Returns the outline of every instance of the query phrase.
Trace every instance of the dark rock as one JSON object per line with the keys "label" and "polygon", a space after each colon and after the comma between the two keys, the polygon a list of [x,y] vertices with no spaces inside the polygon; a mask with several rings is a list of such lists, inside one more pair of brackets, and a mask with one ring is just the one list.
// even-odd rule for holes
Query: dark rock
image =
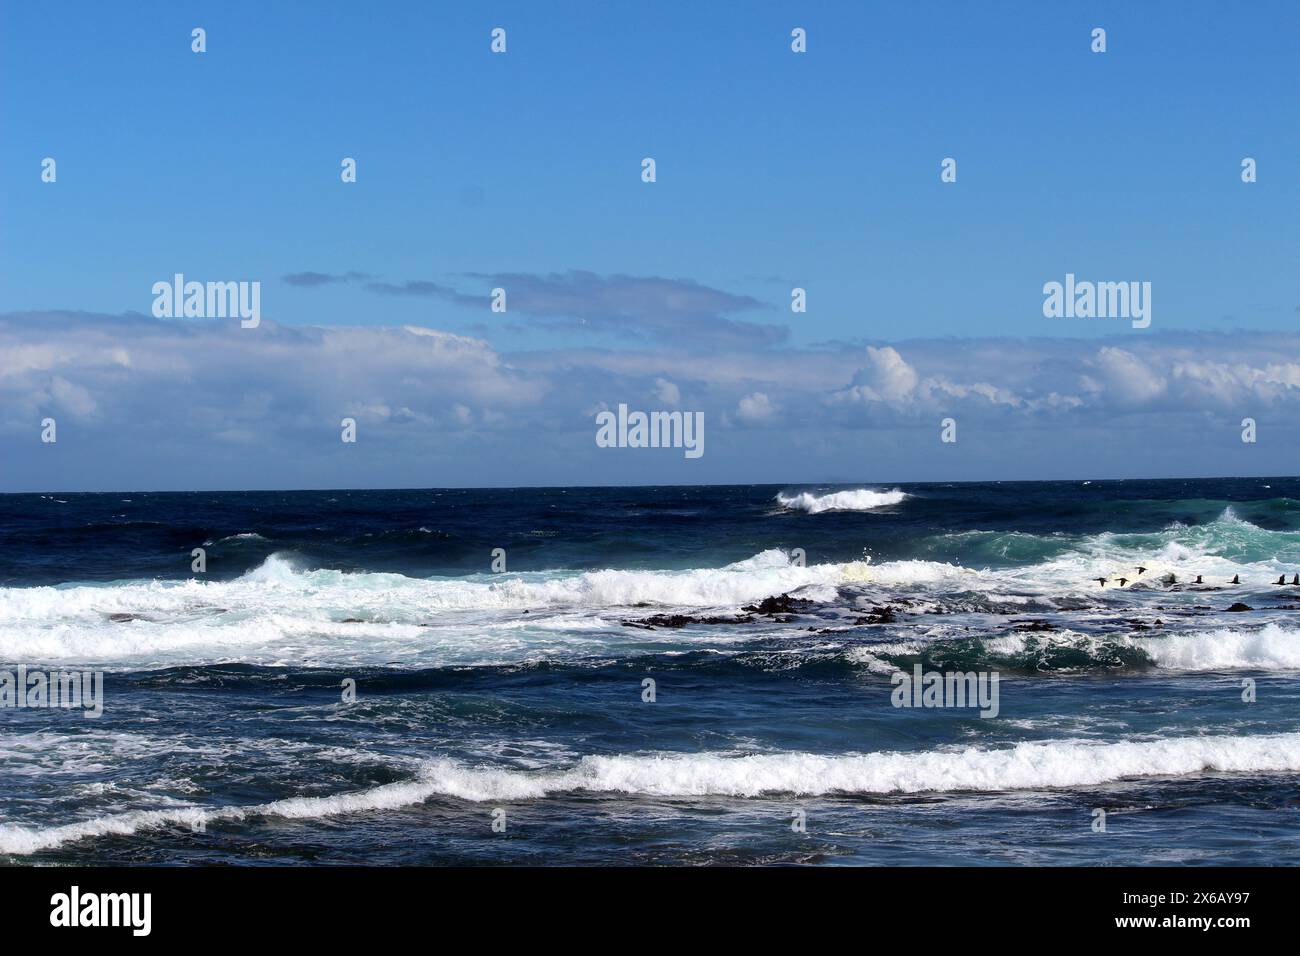
{"label": "dark rock", "polygon": [[873,606],[866,616],[857,618],[854,623],[861,624],[888,624],[897,622],[897,616],[894,610],[887,606]]}
{"label": "dark rock", "polygon": [[1032,632],[1052,631],[1059,630],[1056,626],[1048,622],[1036,621],[1015,622],[1015,631]]}
{"label": "dark rock", "polygon": [[1240,602],[1236,602],[1226,609],[1229,612],[1241,612],[1254,610],[1249,606]]}
{"label": "dark rock", "polygon": [[766,615],[788,614],[796,612],[801,608],[810,606],[813,602],[807,599],[791,598],[789,594],[783,594],[778,597],[769,597],[756,604],[743,607],[743,611]]}
{"label": "dark rock", "polygon": [[707,625],[748,623],[754,620],[749,616],[726,617],[720,616],[699,616],[680,614],[657,614],[646,618],[634,620],[625,620],[620,623],[624,626],[646,629],[666,628],[675,629],[694,624],[702,624]]}

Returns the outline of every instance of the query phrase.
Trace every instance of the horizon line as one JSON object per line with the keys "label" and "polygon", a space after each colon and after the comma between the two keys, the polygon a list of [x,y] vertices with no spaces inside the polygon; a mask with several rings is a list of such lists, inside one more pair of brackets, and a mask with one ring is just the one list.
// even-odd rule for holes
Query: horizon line
{"label": "horizon line", "polygon": [[0,491],[0,495],[53,495],[188,494],[233,494],[358,492],[488,491],[537,490],[610,490],[615,489],[767,487],[786,488],[814,486],[887,486],[1007,484],[1088,484],[1134,482],[1167,482],[1253,480],[1298,480],[1300,475],[1216,475],[1212,476],[1180,476],[1164,477],[1020,479],[873,481],[720,482],[585,485],[541,484],[533,485],[421,486],[354,488],[339,487],[297,488],[151,489],[80,491],[41,490],[37,491]]}

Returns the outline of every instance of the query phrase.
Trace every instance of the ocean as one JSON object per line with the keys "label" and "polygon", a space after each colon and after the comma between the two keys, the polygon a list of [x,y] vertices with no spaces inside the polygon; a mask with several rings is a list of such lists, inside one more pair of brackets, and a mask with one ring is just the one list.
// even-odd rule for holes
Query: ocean
{"label": "ocean", "polygon": [[[1293,864],[1300,848],[1300,584],[1300,478],[871,485],[0,495],[0,671],[102,672],[102,715],[40,706],[0,707],[0,862],[30,864],[636,864],[1007,865]],[[900,691],[930,675],[996,693],[996,706]]]}

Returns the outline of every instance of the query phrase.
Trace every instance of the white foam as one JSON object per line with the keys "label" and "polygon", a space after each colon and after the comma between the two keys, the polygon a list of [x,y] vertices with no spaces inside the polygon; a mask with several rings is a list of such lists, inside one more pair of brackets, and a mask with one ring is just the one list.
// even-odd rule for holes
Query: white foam
{"label": "white foam", "polygon": [[417,779],[334,796],[289,798],[256,806],[209,809],[190,807],[134,811],[48,828],[30,828],[0,823],[0,853],[24,855],[78,840],[108,835],[125,835],[166,826],[206,824],[262,817],[310,819],[411,806],[438,795],[473,802],[534,800],[561,793],[584,792],[684,798],[715,797],[752,798],[778,794],[820,795],[1031,790],[1095,786],[1128,778],[1186,776],[1205,772],[1300,773],[1300,733],[1257,736],[1210,736],[1104,743],[1074,740],[1027,742],[1007,748],[827,755],[794,752],[744,755],[719,753],[588,756],[568,770],[535,771],[469,767],[446,759],[424,763]]}
{"label": "white foam", "polygon": [[856,489],[819,495],[811,492],[806,492],[795,495],[778,494],[776,500],[786,509],[803,511],[810,514],[815,514],[831,511],[867,511],[900,503],[910,496],[898,489],[883,491],[868,489]]}
{"label": "white foam", "polygon": [[1247,631],[1223,629],[1194,634],[1180,634],[1144,639],[1130,639],[1129,643],[1141,648],[1159,667],[1187,671],[1254,670],[1268,671],[1300,669],[1300,631],[1283,629],[1275,624],[1267,624],[1261,630]]}
{"label": "white foam", "polygon": [[[1239,670],[1280,671],[1300,670],[1300,632],[1269,624],[1255,631],[1220,629],[1201,632],[1137,637],[1101,637],[1068,630],[1049,632],[1015,633],[980,639],[987,654],[1013,658],[1027,652],[1032,642],[1037,648],[1072,647],[1093,654],[1118,646],[1140,650],[1158,668],[1190,672],[1205,672]],[[919,655],[924,652],[928,642],[914,640],[872,644],[850,648],[845,652],[848,659],[878,673],[892,673],[899,668],[880,657]]]}
{"label": "white foam", "polygon": [[869,579],[872,583],[904,587],[926,586],[962,589],[983,587],[988,585],[989,581],[981,581],[985,573],[953,564],[921,560],[906,560],[871,564]]}
{"label": "white foam", "polygon": [[[236,661],[269,664],[292,662],[319,666],[403,662],[416,666],[499,663],[570,653],[618,652],[632,644],[723,644],[735,640],[735,629],[684,629],[674,637],[645,630],[631,636],[620,622],[642,608],[727,611],[782,593],[831,602],[843,586],[908,590],[914,601],[953,592],[974,592],[999,604],[1088,600],[1124,601],[1132,588],[1161,588],[1164,569],[1185,583],[1198,573],[1211,583],[1223,583],[1239,572],[1246,584],[1231,593],[1249,598],[1254,587],[1267,588],[1289,559],[1284,555],[1245,565],[1215,552],[1224,549],[1259,549],[1262,532],[1228,510],[1210,525],[1139,535],[1100,534],[1079,540],[1071,550],[1032,566],[980,570],[926,559],[796,565],[784,551],[772,549],[723,567],[682,570],[557,571],[418,579],[394,573],[351,573],[306,568],[305,558],[276,553],[235,581],[127,581],[110,584],[0,589],[0,659],[131,667]],[[1273,666],[1294,660],[1289,642],[1278,637],[1228,638],[1216,649],[1173,642],[1154,651],[1162,667],[1232,654]],[[810,493],[781,500],[814,511],[834,507],[844,494],[861,503],[901,500],[902,492],[859,489],[820,496]],[[1099,588],[1095,578],[1138,563],[1151,570],[1125,588]],[[1184,591],[1181,600],[1197,600],[1196,591]]]}
{"label": "white foam", "polygon": [[544,773],[470,769],[448,764],[426,770],[438,793],[476,801],[535,798],[558,792],[589,791],[668,797],[714,796],[757,797],[769,794],[823,795],[1016,790],[1090,786],[1130,777],[1175,776],[1211,771],[1300,772],[1300,733],[1252,737],[1241,736],[1189,737],[1118,743],[1059,741],[1024,743],[1000,750],[979,749],[830,756],[802,753],[742,755],[714,754],[586,757],[572,770]]}
{"label": "white foam", "polygon": [[[158,581],[56,587],[0,588],[0,659],[34,661],[123,662],[155,664],[240,660],[259,663],[385,661],[421,653],[420,664],[515,661],[530,654],[529,634],[544,633],[546,648],[590,650],[592,634],[604,627],[612,642],[649,639],[643,630],[631,636],[618,620],[636,607],[728,610],[790,591],[815,600],[833,600],[838,586],[853,579],[837,564],[799,566],[782,551],[770,550],[725,567],[679,571],[611,570],[418,579],[390,573],[356,573],[301,569],[291,557],[276,554],[234,581]],[[574,617],[590,618],[590,626],[576,625]]]}
{"label": "white foam", "polygon": [[1178,633],[1138,637],[1106,638],[1066,631],[1053,633],[1013,634],[982,641],[987,651],[997,654],[1014,655],[1025,651],[1031,639],[1040,645],[1081,646],[1091,652],[1105,645],[1140,649],[1158,668],[1191,672],[1242,670],[1283,671],[1300,669],[1300,632],[1268,624],[1261,629],[1252,631],[1217,629],[1194,633]]}

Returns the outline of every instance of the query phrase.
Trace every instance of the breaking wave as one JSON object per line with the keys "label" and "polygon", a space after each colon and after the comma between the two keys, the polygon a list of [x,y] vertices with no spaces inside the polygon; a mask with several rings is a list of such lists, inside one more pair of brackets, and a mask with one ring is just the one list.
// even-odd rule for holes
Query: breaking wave
{"label": "breaking wave", "polygon": [[[234,581],[157,581],[52,587],[0,588],[0,659],[35,661],[82,661],[232,659],[232,655],[262,661],[339,659],[339,651],[369,649],[380,661],[402,647],[446,652],[444,660],[514,659],[527,650],[515,635],[521,619],[537,630],[558,619],[573,634],[565,637],[549,627],[548,647],[567,640],[571,646],[590,649],[589,632],[605,610],[643,607],[728,609],[792,591],[812,600],[833,600],[841,583],[861,579],[866,565],[801,565],[777,549],[723,567],[680,571],[616,570],[478,575],[461,578],[413,578],[393,573],[360,573],[302,569],[293,558],[277,553]],[[463,624],[454,641],[435,629]],[[275,643],[289,641],[297,646],[277,651]]]}
{"label": "breaking wave", "polygon": [[264,817],[310,819],[405,807],[439,796],[473,802],[534,800],[572,792],[676,798],[753,798],[785,794],[813,796],[1013,791],[1089,787],[1131,778],[1180,777],[1208,772],[1263,773],[1300,773],[1300,733],[1253,736],[1209,736],[1101,743],[1070,740],[1027,742],[1007,748],[827,755],[796,752],[753,754],[706,753],[587,756],[568,769],[540,771],[470,767],[447,759],[425,762],[416,779],[379,786],[365,791],[322,797],[289,798],[255,806],[210,809],[190,807],[128,812],[45,829],[0,824],[0,853],[26,855],[73,841],[178,825],[213,824]]}
{"label": "breaking wave", "polygon": [[850,661],[884,674],[920,662],[927,668],[956,670],[1001,668],[1014,671],[1053,672],[1151,667],[1182,672],[1259,671],[1300,671],[1300,632],[1269,623],[1257,630],[1217,629],[1199,632],[1137,637],[1131,636],[1105,637],[1066,631],[1058,633],[1018,633],[1004,636],[950,640],[889,642],[848,649],[846,655]]}
{"label": "breaking wave", "polygon": [[806,492],[793,495],[779,494],[776,499],[784,509],[816,514],[831,511],[867,511],[900,503],[910,496],[900,490],[879,491],[868,489],[858,489],[822,494]]}

